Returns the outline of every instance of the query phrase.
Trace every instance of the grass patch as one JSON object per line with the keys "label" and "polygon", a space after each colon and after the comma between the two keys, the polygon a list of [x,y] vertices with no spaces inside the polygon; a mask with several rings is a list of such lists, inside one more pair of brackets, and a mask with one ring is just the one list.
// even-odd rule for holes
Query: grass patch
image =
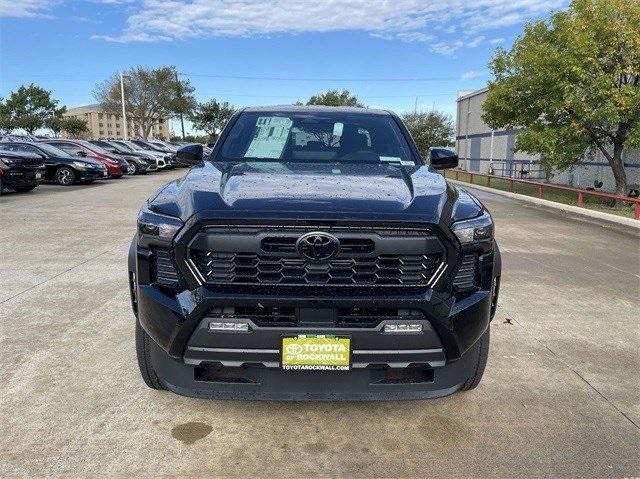
{"label": "grass patch", "polygon": [[[621,204],[609,199],[593,197],[584,195],[584,207],[588,209],[614,214],[620,216],[634,218],[634,208],[633,204]],[[543,195],[544,199],[560,203],[577,206],[577,192],[558,190],[545,188]],[[480,176],[474,176],[473,184],[490,187],[498,190],[509,191],[509,180],[492,177],[488,186],[488,178]],[[513,188],[513,192],[533,197],[539,197],[537,187],[533,185],[514,183]],[[470,183],[470,173],[459,170],[459,180],[465,182]],[[455,173],[452,171],[445,171],[445,176],[451,179],[455,179]]]}

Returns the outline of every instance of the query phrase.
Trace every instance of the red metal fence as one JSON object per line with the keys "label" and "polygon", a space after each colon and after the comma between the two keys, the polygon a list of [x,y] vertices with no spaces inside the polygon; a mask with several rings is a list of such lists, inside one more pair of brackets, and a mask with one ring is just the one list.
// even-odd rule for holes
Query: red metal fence
{"label": "red metal fence", "polygon": [[557,190],[573,192],[577,194],[577,207],[585,207],[584,202],[585,196],[595,197],[612,200],[634,205],[634,218],[640,220],[640,198],[629,197],[615,194],[565,186],[520,179],[491,175],[480,173],[461,170],[449,170],[448,173],[452,173],[454,179],[459,180],[460,172],[469,176],[469,182],[473,184],[476,177],[486,178],[486,186],[491,187],[491,180],[499,180],[507,182],[509,192],[514,192],[514,184],[525,184],[537,188],[537,196],[544,199],[544,194],[545,190]]}

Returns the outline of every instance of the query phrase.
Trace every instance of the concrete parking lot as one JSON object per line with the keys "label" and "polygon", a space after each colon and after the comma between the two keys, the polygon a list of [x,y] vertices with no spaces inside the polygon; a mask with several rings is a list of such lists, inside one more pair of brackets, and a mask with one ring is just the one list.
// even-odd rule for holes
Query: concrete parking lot
{"label": "concrete parking lot", "polygon": [[128,298],[125,259],[140,202],[161,184],[183,174],[182,170],[70,188],[45,185],[28,194],[0,196],[0,477],[72,476],[295,477],[640,477],[640,239],[637,235],[573,218],[487,193],[477,193],[494,213],[504,261],[501,303],[493,324],[489,365],[479,389],[439,400],[371,403],[270,403],[196,400],[147,389],[138,374],[133,339],[134,321]]}

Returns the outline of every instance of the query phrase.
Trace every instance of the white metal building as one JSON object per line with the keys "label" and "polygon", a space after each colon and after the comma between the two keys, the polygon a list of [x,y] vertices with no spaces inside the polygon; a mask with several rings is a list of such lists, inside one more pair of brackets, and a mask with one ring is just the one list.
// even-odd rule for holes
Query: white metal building
{"label": "white metal building", "polygon": [[[594,187],[594,183],[602,182],[601,190],[610,191],[615,190],[615,183],[609,165],[601,152],[586,158],[571,168],[561,172],[544,172],[539,162],[539,156],[513,151],[518,130],[492,130],[482,119],[482,107],[487,94],[487,87],[474,92],[459,95],[457,102],[457,119],[456,150],[460,158],[460,166],[466,170],[518,178],[537,179],[546,179],[551,182],[585,188]],[[626,150],[623,155],[629,184],[640,184],[640,150]]]}

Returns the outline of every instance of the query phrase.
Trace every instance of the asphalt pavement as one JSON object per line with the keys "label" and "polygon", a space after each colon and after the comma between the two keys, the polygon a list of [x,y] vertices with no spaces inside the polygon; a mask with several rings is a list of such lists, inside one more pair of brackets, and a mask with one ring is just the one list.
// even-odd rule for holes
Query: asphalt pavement
{"label": "asphalt pavement", "polygon": [[150,477],[154,476],[211,477],[640,477],[640,240],[639,235],[488,193],[477,193],[492,211],[503,256],[503,278],[499,309],[491,327],[492,340],[488,367],[477,390],[436,400],[364,403],[293,403],[196,400],[145,388],[137,370],[133,337],[134,323],[127,292],[126,256],[140,202],[162,183],[185,173],[180,170],[68,188],[45,184],[29,194],[2,195],[0,204],[0,477]]}

